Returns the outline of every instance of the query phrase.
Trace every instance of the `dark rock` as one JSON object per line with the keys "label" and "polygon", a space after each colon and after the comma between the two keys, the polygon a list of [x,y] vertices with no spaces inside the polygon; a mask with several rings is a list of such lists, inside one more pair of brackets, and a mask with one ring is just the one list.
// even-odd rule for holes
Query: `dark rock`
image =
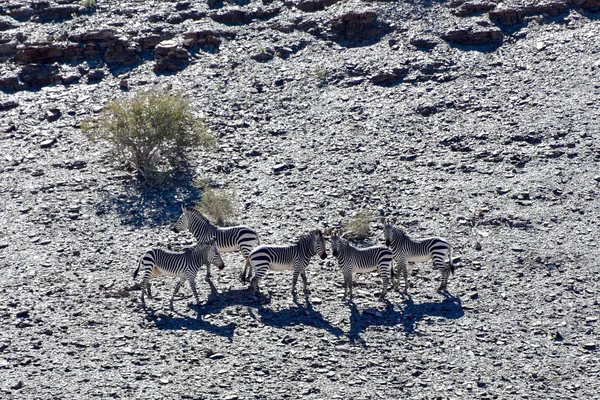
{"label": "dark rock", "polygon": [[418,106],[417,105],[416,112],[423,116],[429,116],[434,114],[438,112],[438,109],[436,105],[431,105],[423,104]]}
{"label": "dark rock", "polygon": [[2,60],[6,60],[15,55],[17,51],[17,42],[15,41],[6,41],[0,40],[0,61]]}
{"label": "dark rock", "polygon": [[56,142],[56,138],[50,138],[52,139],[47,139],[43,141],[40,143],[40,147],[45,149],[48,148],[52,147]]}
{"label": "dark rock", "polygon": [[295,165],[290,163],[281,163],[283,164],[278,164],[273,167],[273,172],[275,173],[279,173],[287,170],[292,169],[296,166]]}
{"label": "dark rock", "polygon": [[60,78],[59,77],[58,72],[58,66],[54,65],[32,64],[27,65],[23,66],[19,74],[19,79],[23,82],[29,85],[34,86],[44,86],[49,84]]}
{"label": "dark rock", "polygon": [[10,101],[1,102],[0,105],[0,111],[5,111],[18,107],[19,105],[16,101],[8,100]]}
{"label": "dark rock", "polygon": [[5,31],[11,29],[17,28],[19,24],[18,23],[17,21],[10,17],[0,15],[0,31]]}
{"label": "dark rock", "polygon": [[105,74],[104,70],[100,69],[94,69],[96,70],[92,70],[87,74],[87,78],[88,82],[97,82],[103,79]]}
{"label": "dark rock", "polygon": [[272,48],[268,48],[262,50],[255,54],[251,55],[251,58],[257,61],[263,62],[266,61],[273,59],[275,52]]}
{"label": "dark rock", "polygon": [[182,47],[179,43],[171,40],[167,40],[162,42],[155,47],[155,55],[157,59],[154,68],[154,72],[173,72],[180,71],[186,68],[189,62],[189,54],[187,50]]}
{"label": "dark rock", "polygon": [[490,13],[488,15],[491,20],[500,24],[501,25],[509,27],[523,23],[523,19],[517,10],[513,9],[504,9],[500,10],[488,12]]}
{"label": "dark rock", "polygon": [[16,62],[29,63],[52,63],[63,60],[64,54],[64,46],[53,43],[35,43],[33,44],[18,46],[16,54],[14,58]]}
{"label": "dark rock", "polygon": [[410,40],[410,44],[418,48],[428,49],[432,49],[436,47],[438,45],[438,41],[432,38],[414,38]]}
{"label": "dark rock", "polygon": [[594,11],[600,10],[600,0],[573,0],[574,3],[578,6],[585,10]]}
{"label": "dark rock", "polygon": [[496,4],[492,2],[465,2],[456,9],[451,12],[454,14],[463,17],[486,12],[493,10],[496,6]]}
{"label": "dark rock", "polygon": [[35,15],[39,20],[41,22],[54,21],[58,21],[72,18],[73,15],[80,15],[80,5],[60,5],[58,6],[54,6],[40,10],[35,11]]}
{"label": "dark rock", "polygon": [[329,6],[330,6],[336,3],[341,0],[300,0],[296,2],[295,1],[294,6],[299,9],[306,12],[322,10]]}
{"label": "dark rock", "polygon": [[214,21],[226,24],[230,24],[234,25],[241,24],[247,24],[251,22],[254,18],[253,13],[247,10],[239,8],[230,8],[228,9],[214,12],[209,15]]}
{"label": "dark rock", "polygon": [[382,85],[394,83],[401,81],[408,73],[408,69],[403,67],[394,68],[389,70],[379,72],[370,77],[370,81],[374,84],[378,85]]}
{"label": "dark rock", "polygon": [[123,65],[132,64],[140,60],[138,55],[142,51],[140,46],[130,41],[124,36],[113,41],[111,41],[104,56],[106,63]]}
{"label": "dark rock", "polygon": [[151,35],[144,36],[138,39],[138,42],[140,47],[142,51],[154,49],[156,45],[160,42],[161,36],[156,34],[149,34]]}
{"label": "dark rock", "polygon": [[235,38],[235,33],[230,31],[212,29],[206,28],[208,29],[202,29],[191,31],[186,32],[183,34],[184,40],[184,47],[190,49],[197,45],[200,46],[217,46],[221,44],[222,38],[232,39]]}
{"label": "dark rock", "polygon": [[68,39],[73,42],[78,42],[101,41],[107,41],[114,38],[116,35],[116,30],[109,28],[104,29],[87,31],[79,33],[74,34],[69,36]]}
{"label": "dark rock", "polygon": [[60,110],[56,108],[52,108],[46,112],[46,116],[45,117],[48,122],[53,122],[57,120],[61,117],[61,112]]}
{"label": "dark rock", "polygon": [[474,46],[481,45],[500,45],[503,41],[503,35],[501,30],[492,28],[483,30],[474,30],[473,27],[469,27],[446,32],[440,37],[450,43],[461,45],[470,45]]}

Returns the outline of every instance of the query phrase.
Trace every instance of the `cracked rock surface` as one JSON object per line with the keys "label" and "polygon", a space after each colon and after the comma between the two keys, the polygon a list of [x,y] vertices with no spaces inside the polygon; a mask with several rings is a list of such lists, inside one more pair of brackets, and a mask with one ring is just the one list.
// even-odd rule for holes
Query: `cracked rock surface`
{"label": "cracked rock surface", "polygon": [[[600,5],[596,0],[403,2],[311,0],[291,1],[98,1],[95,6],[71,0],[25,2],[0,0],[0,396],[9,399],[99,398],[340,399],[413,398],[597,398],[600,372],[599,294],[600,148]],[[240,207],[235,222],[256,228],[263,244],[287,244],[311,229],[339,226],[363,209],[373,215],[370,238],[359,245],[382,244],[382,227],[376,217],[394,217],[414,237],[441,236],[448,239],[461,263],[449,281],[449,297],[436,293],[439,277],[428,262],[409,266],[409,297],[390,291],[387,303],[376,300],[381,284],[376,272],[355,277],[355,303],[341,302],[343,277],[333,257],[312,260],[308,270],[310,296],[292,301],[290,272],[269,272],[260,285],[267,297],[258,302],[236,278],[244,263],[240,252],[222,255],[227,266],[207,283],[199,272],[200,308],[189,307],[191,289],[184,287],[171,312],[168,302],[176,280],[157,278],[144,310],[132,274],[139,258],[148,248],[192,246],[192,236],[170,231],[182,207],[200,198],[194,179],[211,179],[215,186],[234,190]],[[107,102],[157,85],[183,90],[219,141],[218,152],[192,152],[191,165],[178,171],[172,183],[144,189],[135,175],[110,159],[107,145],[87,141],[80,124],[99,115]]]}

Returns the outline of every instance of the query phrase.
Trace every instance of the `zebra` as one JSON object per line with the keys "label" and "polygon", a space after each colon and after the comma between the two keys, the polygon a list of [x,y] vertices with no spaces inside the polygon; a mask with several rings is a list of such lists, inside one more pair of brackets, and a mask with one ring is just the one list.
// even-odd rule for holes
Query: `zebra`
{"label": "zebra", "polygon": [[331,236],[331,247],[333,256],[336,257],[341,268],[344,278],[344,296],[342,300],[345,300],[349,291],[351,301],[353,297],[352,286],[353,288],[353,273],[363,273],[378,270],[382,278],[382,292],[380,298],[385,298],[390,280],[390,274],[393,278],[393,252],[382,246],[376,246],[360,249],[353,246],[347,241],[340,237],[340,232],[336,231]]}
{"label": "zebra", "polygon": [[238,226],[221,228],[214,225],[199,211],[193,207],[186,207],[182,206],[182,214],[173,226],[174,232],[180,232],[184,230],[190,230],[198,242],[208,242],[214,238],[218,252],[227,253],[241,250],[245,260],[247,260],[253,248],[259,244],[259,239],[257,233],[251,228],[247,226]]}
{"label": "zebra", "polygon": [[[207,265],[207,271],[209,271],[211,263],[222,269],[224,264],[216,247],[213,240],[209,243],[198,243],[194,247],[188,248],[183,252],[174,252],[156,248],[150,250],[143,254],[139,261],[138,266],[133,275],[135,280],[142,267],[142,281],[141,286],[142,290],[141,299],[144,303],[144,294],[147,290],[149,298],[153,298],[150,291],[150,278],[162,275],[171,276],[180,278],[176,285],[170,301],[170,307],[173,308],[173,301],[175,296],[186,279],[188,280],[198,305],[200,302],[195,281],[198,270],[202,264]],[[209,275],[207,272],[207,280]]]}
{"label": "zebra", "polygon": [[[306,269],[313,255],[318,254],[322,260],[327,257],[324,234],[319,230],[316,230],[299,238],[296,244],[288,246],[267,246],[265,245],[257,247],[250,253],[240,277],[242,282],[250,281],[251,287],[255,294],[259,294],[258,282],[266,273],[268,269],[276,271],[289,270],[293,270],[292,291],[292,295],[296,298],[296,286],[299,274],[302,277],[305,295],[309,293],[307,285]],[[253,274],[250,280],[250,267],[252,268]]]}
{"label": "zebra", "polygon": [[[405,288],[404,293],[408,293],[408,283],[407,262],[424,262],[433,259],[434,269],[442,269],[442,274],[441,283],[438,289],[441,292],[447,290],[447,283],[450,273],[454,274],[454,265],[452,259],[452,250],[450,245],[445,239],[438,237],[434,237],[418,240],[412,239],[401,229],[388,223],[384,228],[385,245],[390,247],[398,265],[397,280],[394,287],[397,288],[399,281],[399,274],[401,270],[405,283]],[[445,266],[445,257],[449,255],[449,266]]]}

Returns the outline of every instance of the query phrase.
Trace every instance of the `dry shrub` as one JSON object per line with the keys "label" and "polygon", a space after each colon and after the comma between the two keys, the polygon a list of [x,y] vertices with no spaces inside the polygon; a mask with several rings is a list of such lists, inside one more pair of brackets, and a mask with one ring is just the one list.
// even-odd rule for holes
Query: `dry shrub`
{"label": "dry shrub", "polygon": [[345,236],[354,240],[363,240],[369,237],[370,233],[371,214],[364,210],[361,210],[353,217],[348,220],[344,225]]}
{"label": "dry shrub", "polygon": [[198,208],[204,215],[208,217],[219,226],[225,226],[229,220],[235,216],[236,212],[235,194],[232,192],[220,189],[215,189],[205,186],[201,201],[199,203]]}
{"label": "dry shrub", "polygon": [[209,147],[217,143],[202,121],[194,117],[190,101],[179,92],[166,89],[151,89],[146,91],[139,92],[132,97],[119,99],[107,104],[98,120],[93,123],[87,122],[81,126],[89,135],[91,139],[107,141],[115,148],[114,155],[124,160],[148,179],[174,166],[185,159],[184,150],[190,148]]}

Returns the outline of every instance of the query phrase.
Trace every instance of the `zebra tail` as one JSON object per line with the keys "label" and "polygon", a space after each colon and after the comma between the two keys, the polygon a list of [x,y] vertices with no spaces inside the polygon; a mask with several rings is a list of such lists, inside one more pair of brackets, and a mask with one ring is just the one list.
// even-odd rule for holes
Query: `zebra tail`
{"label": "zebra tail", "polygon": [[249,257],[248,257],[245,262],[245,264],[242,272],[240,276],[241,281],[245,283],[248,281],[247,272],[250,261],[249,262]]}
{"label": "zebra tail", "polygon": [[138,263],[138,265],[136,269],[133,274],[133,278],[136,279],[138,275],[142,261],[142,258],[144,257],[141,257]]}
{"label": "zebra tail", "polygon": [[455,269],[452,258],[452,247],[449,247],[449,261],[450,269],[452,273],[452,275],[454,275]]}

